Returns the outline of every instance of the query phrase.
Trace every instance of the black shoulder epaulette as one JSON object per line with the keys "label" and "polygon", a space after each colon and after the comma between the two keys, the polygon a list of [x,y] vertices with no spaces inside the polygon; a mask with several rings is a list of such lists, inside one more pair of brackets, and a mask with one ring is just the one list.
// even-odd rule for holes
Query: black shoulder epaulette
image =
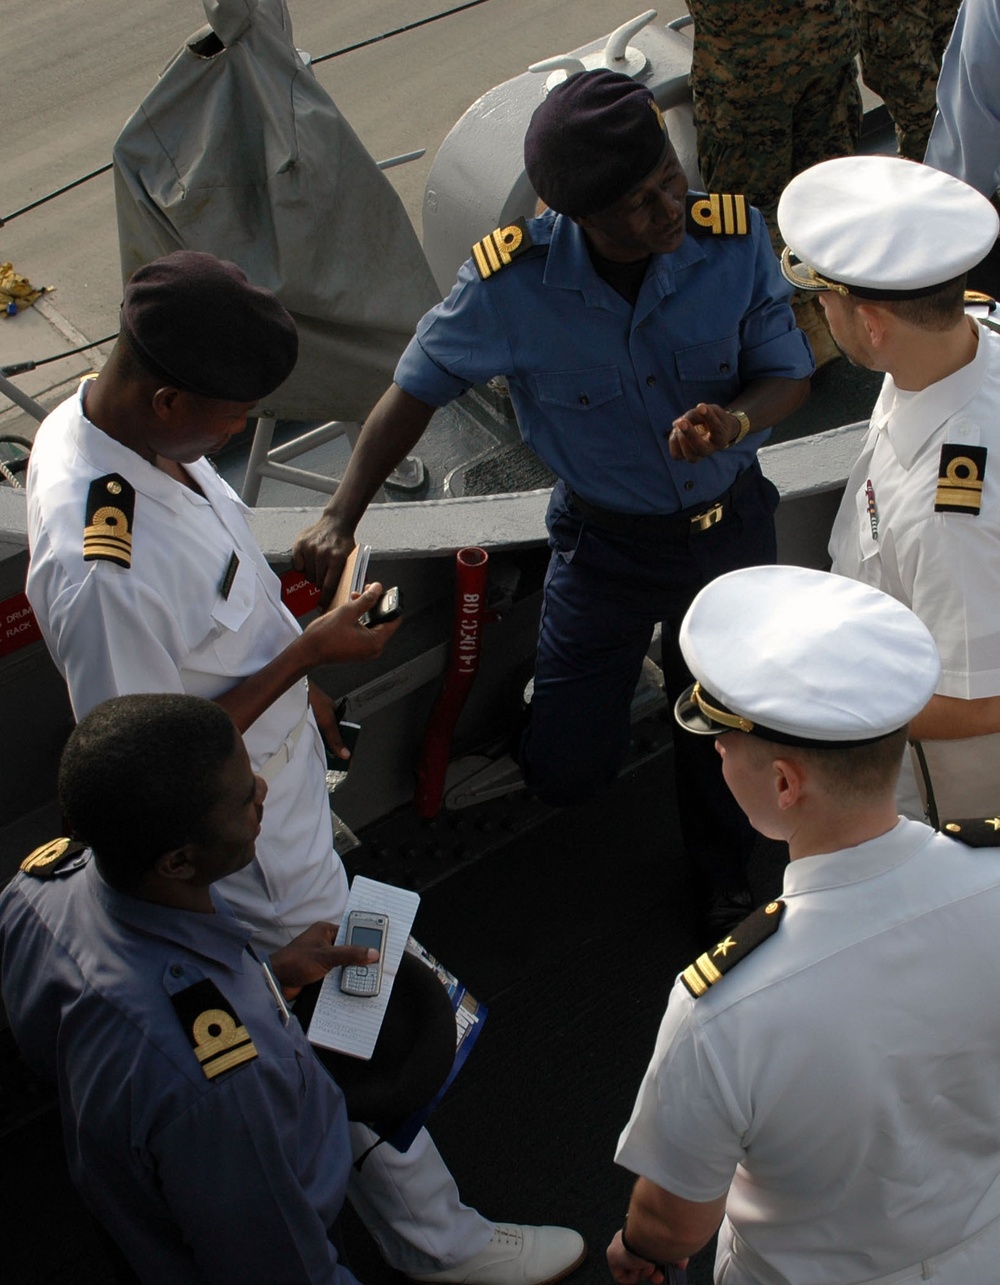
{"label": "black shoulder epaulette", "polygon": [[703,954],[680,975],[691,996],[698,998],[703,995],[740,961],[776,932],[785,904],[782,900],[775,900],[756,910],[739,924],[731,933],[710,950]]}
{"label": "black shoulder epaulette", "polygon": [[744,194],[692,194],[686,196],[686,211],[685,228],[688,233],[696,236],[707,235],[747,235],[750,231],[750,206]]}
{"label": "black shoulder epaulette", "polygon": [[486,280],[532,247],[533,242],[523,217],[519,217],[508,225],[496,229],[472,247],[471,252],[481,279]]}
{"label": "black shoulder epaulette", "polygon": [[135,504],[135,491],[132,485],[119,474],[110,474],[95,480],[90,486],[87,499],[83,552],[85,561],[100,560],[111,561],[127,569],[131,567],[132,532]]}
{"label": "black shoulder epaulette", "polygon": [[258,1053],[246,1028],[242,1024],[236,1012],[212,980],[203,979],[171,996],[172,1003],[190,1041],[196,1057],[206,1078],[210,1080],[223,1073],[258,1058]]}
{"label": "black shoulder epaulette", "polygon": [[941,448],[938,483],[935,498],[934,512],[952,512],[979,515],[981,508],[983,485],[986,469],[987,447],[946,443]]}
{"label": "black shoulder epaulette", "polygon": [[34,878],[47,880],[73,873],[87,864],[87,858],[83,855],[87,850],[84,844],[66,837],[62,837],[48,842],[38,847],[23,860],[20,866],[22,872]]}
{"label": "black shoulder epaulette", "polygon": [[993,847],[1000,847],[1000,815],[987,818],[972,818],[946,822],[941,826],[941,832],[949,837],[974,848]]}

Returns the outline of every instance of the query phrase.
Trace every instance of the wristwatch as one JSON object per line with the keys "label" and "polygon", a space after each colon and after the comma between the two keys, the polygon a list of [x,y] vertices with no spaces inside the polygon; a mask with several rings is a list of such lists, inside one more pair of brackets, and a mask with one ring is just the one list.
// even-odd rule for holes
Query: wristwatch
{"label": "wristwatch", "polygon": [[739,422],[740,426],[738,434],[728,443],[726,449],[738,444],[751,432],[751,426],[749,416],[743,411],[732,408],[727,408],[728,413],[736,417]]}

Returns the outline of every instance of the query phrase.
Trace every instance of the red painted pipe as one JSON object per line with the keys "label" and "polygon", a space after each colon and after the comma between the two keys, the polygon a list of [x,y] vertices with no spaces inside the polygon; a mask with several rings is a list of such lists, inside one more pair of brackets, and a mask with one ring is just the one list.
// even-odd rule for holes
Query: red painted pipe
{"label": "red painted pipe", "polygon": [[432,709],[425,731],[418,771],[414,806],[418,816],[435,817],[440,809],[451,744],[455,726],[479,667],[482,629],[484,622],[488,556],[484,549],[474,547],[458,550],[456,557],[457,583],[451,649],[443,686]]}

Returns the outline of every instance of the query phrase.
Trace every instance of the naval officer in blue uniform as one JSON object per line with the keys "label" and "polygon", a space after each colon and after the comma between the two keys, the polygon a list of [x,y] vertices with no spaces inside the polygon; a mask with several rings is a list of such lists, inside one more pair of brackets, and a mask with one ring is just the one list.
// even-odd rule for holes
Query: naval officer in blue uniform
{"label": "naval officer in blue uniform", "polygon": [[[531,716],[518,750],[528,787],[554,805],[583,801],[615,776],[629,744],[630,703],[653,628],[662,621],[664,682],[672,699],[690,682],[676,643],[676,629],[697,590],[723,571],[775,560],[775,489],[761,474],[755,457],[770,428],[804,401],[813,364],[807,342],[798,331],[762,219],[740,196],[688,195],[688,184],[650,91],[626,75],[603,71],[577,73],[551,92],[533,115],[525,140],[525,170],[546,210],[537,218],[501,228],[477,244],[449,296],[422,319],[396,370],[394,383],[371,413],[338,490],[318,523],[298,537],[295,563],[331,597],[363,510],[397,461],[413,447],[435,410],[491,376],[504,375],[524,440],[558,476],[547,517],[552,555],[545,586]],[[676,754],[678,791],[687,850],[724,915],[748,906],[744,863],[752,835],[725,792],[714,756],[686,746]]]}
{"label": "naval officer in blue uniform", "polygon": [[344,1199],[353,1160],[342,1092],[320,1064],[284,1000],[337,964],[367,962],[371,952],[333,946],[334,926],[319,923],[264,960],[251,948],[252,927],[236,918],[212,884],[252,860],[267,791],[227,713],[214,703],[182,694],[120,696],[93,709],[71,736],[61,762],[59,788],[61,812],[82,842],[61,839],[34,851],[0,897],[0,955],[3,965],[3,998],[18,1045],[32,1069],[57,1084],[70,1177],[144,1285],[204,1285],[226,1281],[250,1285],[358,1285],[328,1235]]}

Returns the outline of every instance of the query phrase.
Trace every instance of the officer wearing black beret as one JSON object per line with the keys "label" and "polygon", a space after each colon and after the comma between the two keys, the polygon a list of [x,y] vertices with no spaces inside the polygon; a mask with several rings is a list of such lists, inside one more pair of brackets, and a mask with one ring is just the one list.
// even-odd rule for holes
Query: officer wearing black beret
{"label": "officer wearing black beret", "polygon": [[[625,74],[598,69],[577,73],[549,92],[533,115],[524,142],[525,173],[546,209],[536,218],[500,227],[478,242],[448,298],[423,318],[395,373],[395,382],[372,411],[337,492],[319,522],[297,540],[296,562],[330,598],[363,510],[390,469],[415,444],[435,409],[496,374],[506,377],[523,439],[558,477],[547,517],[553,557],[546,582],[530,721],[518,750],[528,787],[553,804],[581,802],[615,777],[629,743],[631,699],[654,627],[663,623],[663,663],[668,694],[674,697],[689,679],[676,647],[676,628],[695,592],[720,571],[774,559],[775,490],[761,475],[755,456],[769,429],[803,401],[813,362],[792,313],[761,218],[739,194],[692,194],[650,90]],[[750,833],[728,801],[712,756],[696,750],[675,756],[685,840],[709,893],[738,905],[746,899],[743,857]]]}
{"label": "officer wearing black beret", "polygon": [[[316,620],[303,632],[281,601],[280,583],[265,560],[234,494],[206,459],[243,429],[249,412],[287,377],[296,362],[296,332],[292,318],[272,293],[254,286],[238,266],[198,252],[179,251],[138,269],[125,288],[121,335],[101,373],[53,411],[37,432],[28,479],[29,566],[28,595],[53,658],[66,678],[77,718],[109,697],[140,692],[183,692],[212,698],[229,713],[242,735],[254,769],[268,783],[268,801],[253,861],[220,880],[220,892],[252,931],[257,950],[270,953],[316,921],[339,924],[347,901],[347,876],[332,841],[324,745],[345,757],[330,697],[305,677],[317,665],[375,658],[399,622],[365,628],[359,618],[378,601],[380,585]],[[481,1269],[493,1285],[534,1285],[570,1271],[584,1253],[582,1237],[567,1228],[495,1224],[461,1202],[455,1182],[425,1129],[406,1153],[382,1146],[366,1160],[355,1187],[365,1220],[395,1267],[431,1280],[461,1280]],[[377,1135],[356,1120],[349,1126],[355,1156],[369,1153]]]}

